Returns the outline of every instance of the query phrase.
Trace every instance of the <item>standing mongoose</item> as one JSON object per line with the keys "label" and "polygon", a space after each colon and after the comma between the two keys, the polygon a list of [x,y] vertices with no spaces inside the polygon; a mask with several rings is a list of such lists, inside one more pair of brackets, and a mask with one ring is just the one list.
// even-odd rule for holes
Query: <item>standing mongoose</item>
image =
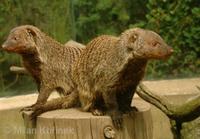
{"label": "standing mongoose", "polygon": [[160,36],[156,33],[152,31],[139,28],[135,28],[124,31],[119,37],[116,37],[105,35],[98,37],[94,39],[88,44],[86,48],[82,53],[80,57],[77,61],[73,69],[73,76],[74,80],[78,86],[79,97],[83,111],[92,111],[95,115],[97,111],[104,111],[101,107],[105,104],[106,113],[111,116],[115,126],[119,128],[121,127],[122,117],[122,113],[130,112],[131,108],[131,102],[135,91],[137,86],[144,76],[145,70],[148,60],[153,59],[161,59],[169,57],[172,53],[173,49],[168,46]]}
{"label": "standing mongoose", "polygon": [[[68,96],[77,97],[73,95],[78,93],[69,93],[76,91],[74,81],[73,82],[71,72],[73,63],[77,60],[81,53],[84,48],[76,47],[77,43],[72,41],[63,45],[48,36],[37,28],[31,25],[22,25],[11,30],[11,31],[7,39],[2,46],[3,49],[9,52],[19,53],[22,57],[24,66],[33,77],[36,82],[38,87],[39,95],[37,101],[34,105],[25,108],[25,110],[34,110],[35,107],[40,105],[46,103],[47,100],[50,94],[53,90],[57,90],[61,94],[65,96],[69,94]],[[78,102],[70,103],[69,106],[72,106]]]}

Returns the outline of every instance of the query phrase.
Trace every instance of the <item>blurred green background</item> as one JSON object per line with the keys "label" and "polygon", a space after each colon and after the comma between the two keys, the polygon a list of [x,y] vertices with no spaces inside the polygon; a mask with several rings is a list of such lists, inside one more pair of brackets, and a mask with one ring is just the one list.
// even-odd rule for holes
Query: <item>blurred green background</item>
{"label": "blurred green background", "polygon": [[[146,77],[146,79],[163,79],[189,77],[195,77],[200,75],[200,4],[199,0],[51,0],[36,0],[32,1],[26,0],[0,0],[0,45],[4,42],[11,29],[17,26],[25,24],[31,24],[36,26],[57,40],[63,43],[67,42],[69,39],[73,39],[81,43],[85,44],[98,35],[105,34],[118,35],[125,30],[132,27],[141,27],[153,30],[161,35],[164,39],[175,51],[172,57],[166,61],[155,61],[149,62]],[[8,68],[12,65],[22,66],[22,62],[19,56],[14,54],[9,54],[0,50],[0,97],[28,93],[35,89],[35,85],[32,79],[26,76],[19,76],[10,72]]]}

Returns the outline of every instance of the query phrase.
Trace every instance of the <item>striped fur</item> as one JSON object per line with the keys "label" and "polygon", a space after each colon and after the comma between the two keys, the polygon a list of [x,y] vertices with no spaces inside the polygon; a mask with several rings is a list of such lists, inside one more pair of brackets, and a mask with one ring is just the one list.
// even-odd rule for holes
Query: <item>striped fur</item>
{"label": "striped fur", "polygon": [[[77,60],[81,53],[84,47],[80,47],[81,44],[69,42],[64,45],[58,42],[47,35],[41,31],[36,27],[29,25],[24,25],[15,28],[11,31],[7,39],[3,45],[5,51],[12,52],[20,54],[22,56],[25,68],[28,70],[35,80],[38,86],[39,95],[36,104],[28,108],[28,110],[32,109],[33,110],[42,104],[46,103],[49,96],[53,90],[57,90],[61,94],[66,97],[68,94],[76,91],[76,85],[73,80],[71,74],[73,63]],[[73,103],[70,103],[72,107]]]}
{"label": "striped fur", "polygon": [[97,110],[104,111],[111,116],[113,120],[116,127],[120,127],[122,119],[121,118],[121,113],[131,112],[131,101],[134,93],[137,86],[144,76],[146,66],[149,59],[160,59],[168,57],[172,53],[171,49],[162,39],[159,35],[152,31],[142,29],[138,28],[134,28],[125,31],[118,37],[111,36],[107,35],[100,36],[94,39],[86,45],[86,49],[82,53],[80,57],[74,65],[73,72],[73,77],[78,86],[79,97],[81,105],[83,111],[91,111],[93,112]]}

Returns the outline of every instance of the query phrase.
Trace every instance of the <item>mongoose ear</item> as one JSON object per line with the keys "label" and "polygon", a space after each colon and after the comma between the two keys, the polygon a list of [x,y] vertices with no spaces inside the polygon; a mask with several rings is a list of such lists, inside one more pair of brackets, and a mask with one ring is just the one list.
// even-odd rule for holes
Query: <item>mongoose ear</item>
{"label": "mongoose ear", "polygon": [[135,41],[138,37],[138,35],[134,33],[133,35],[132,33],[128,40],[128,42],[132,43],[135,42]]}
{"label": "mongoose ear", "polygon": [[27,28],[27,30],[28,34],[34,37],[36,36],[36,35],[35,31],[30,28]]}

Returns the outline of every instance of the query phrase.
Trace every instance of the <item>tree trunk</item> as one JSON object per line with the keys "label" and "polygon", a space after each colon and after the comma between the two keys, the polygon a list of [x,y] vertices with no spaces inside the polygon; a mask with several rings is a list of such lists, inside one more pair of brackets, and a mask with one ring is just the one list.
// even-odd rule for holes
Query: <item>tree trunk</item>
{"label": "tree trunk", "polygon": [[[137,112],[133,112],[131,116],[127,114],[123,116],[123,130],[116,130],[113,126],[110,116],[94,116],[90,113],[86,112],[82,112],[77,109],[70,109],[53,111],[45,113],[38,117],[36,123],[36,127],[34,122],[29,119],[30,112],[24,113],[24,118],[26,129],[26,139],[33,139],[34,137],[38,139],[49,139],[53,138],[60,139],[66,138],[65,139],[115,139],[153,139],[152,119],[150,109],[150,105],[140,100],[134,100],[135,106],[140,110]],[[30,129],[35,129],[35,134],[31,134]]]}

